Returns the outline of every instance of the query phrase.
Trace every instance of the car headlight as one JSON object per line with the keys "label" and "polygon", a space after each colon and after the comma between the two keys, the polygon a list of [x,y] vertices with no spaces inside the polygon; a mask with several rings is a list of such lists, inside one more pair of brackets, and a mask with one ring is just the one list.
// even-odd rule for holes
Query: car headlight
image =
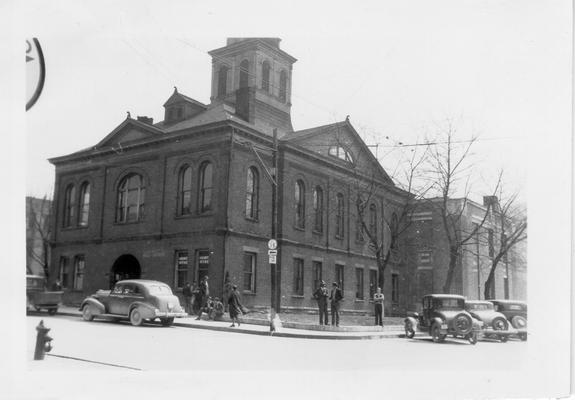
{"label": "car headlight", "polygon": [[168,305],[168,310],[170,310],[170,311],[174,308],[174,304],[170,302],[168,302],[167,307]]}

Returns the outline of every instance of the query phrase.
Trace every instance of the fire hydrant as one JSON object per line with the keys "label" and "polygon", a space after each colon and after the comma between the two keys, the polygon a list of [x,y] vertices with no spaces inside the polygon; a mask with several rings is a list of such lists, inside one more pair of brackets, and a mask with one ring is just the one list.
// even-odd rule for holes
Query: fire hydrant
{"label": "fire hydrant", "polygon": [[44,326],[43,320],[41,320],[39,324],[36,328],[37,332],[35,351],[34,356],[34,360],[43,360],[45,356],[45,352],[50,352],[52,348],[51,342],[53,339],[47,334],[51,329]]}

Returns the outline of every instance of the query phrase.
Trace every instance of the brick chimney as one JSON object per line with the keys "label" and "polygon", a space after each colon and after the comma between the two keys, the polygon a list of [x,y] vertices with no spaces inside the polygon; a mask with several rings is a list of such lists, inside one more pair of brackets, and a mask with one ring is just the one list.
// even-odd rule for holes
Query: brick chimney
{"label": "brick chimney", "polygon": [[483,196],[483,204],[486,208],[490,206],[493,211],[498,212],[500,211],[500,207],[499,203],[498,198],[499,197],[491,195],[489,196]]}

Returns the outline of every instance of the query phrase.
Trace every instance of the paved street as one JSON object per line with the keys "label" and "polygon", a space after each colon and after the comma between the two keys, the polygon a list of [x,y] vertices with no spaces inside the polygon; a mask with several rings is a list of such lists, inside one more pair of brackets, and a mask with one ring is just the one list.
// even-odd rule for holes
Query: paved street
{"label": "paved street", "polygon": [[[412,339],[390,338],[371,340],[320,340],[258,336],[179,327],[164,328],[159,325],[146,325],[136,328],[125,322],[100,321],[86,322],[77,317],[67,316],[52,317],[35,315],[27,317],[28,366],[30,370],[78,369],[119,370],[133,369],[149,371],[158,370],[196,370],[200,371],[230,369],[255,370],[300,370],[304,365],[306,370],[350,370],[395,369],[428,370],[431,364],[434,369],[457,370],[512,369],[523,364],[526,356],[526,342],[512,341],[505,343],[483,341],[473,346],[464,341],[449,339],[444,344],[434,344],[426,337]],[[51,330],[49,334],[54,338],[54,348],[43,362],[32,361],[36,331],[35,327],[41,319]],[[311,357],[322,362],[309,362]],[[229,361],[241,359],[241,364]]]}

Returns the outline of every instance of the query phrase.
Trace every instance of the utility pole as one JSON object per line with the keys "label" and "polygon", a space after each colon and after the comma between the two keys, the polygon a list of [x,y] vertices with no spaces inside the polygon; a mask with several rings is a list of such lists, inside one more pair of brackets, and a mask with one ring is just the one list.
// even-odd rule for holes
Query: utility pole
{"label": "utility pole", "polygon": [[477,273],[477,284],[478,296],[478,300],[481,300],[481,291],[480,270],[480,257],[479,250],[480,252],[479,241],[479,231],[477,231],[476,234],[476,253]]}
{"label": "utility pole", "polygon": [[[273,168],[272,173],[273,177],[272,186],[272,218],[271,235],[277,246],[278,232],[278,162],[277,151],[278,153],[277,130],[275,127],[273,133],[273,139],[272,160]],[[279,283],[277,278],[278,272],[277,260],[279,259],[279,245],[277,250],[273,249],[277,252],[274,262],[272,264],[272,259],[270,254],[271,296],[271,302],[272,314],[279,312],[281,307],[280,303],[279,288]]]}

